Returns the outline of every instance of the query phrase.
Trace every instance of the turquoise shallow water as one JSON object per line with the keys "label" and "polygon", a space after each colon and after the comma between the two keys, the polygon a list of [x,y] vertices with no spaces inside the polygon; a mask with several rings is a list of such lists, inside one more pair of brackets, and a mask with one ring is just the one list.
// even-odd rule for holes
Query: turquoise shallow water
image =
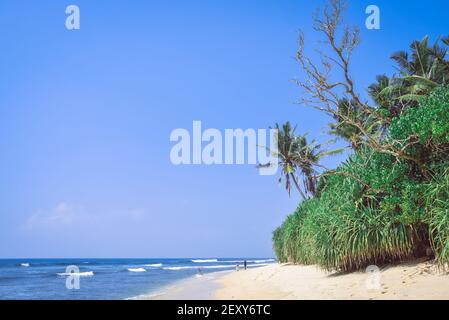
{"label": "turquoise shallow water", "polygon": [[[0,299],[49,299],[53,300],[78,299],[125,299],[156,292],[161,288],[199,273],[207,273],[217,271],[232,270],[238,264],[243,267],[243,259],[236,258],[216,259],[206,259],[202,258],[194,259],[187,259],[0,259]],[[76,266],[79,270],[80,289],[66,289],[67,272],[66,266]],[[247,258],[249,268],[262,266],[275,261],[269,258]]]}

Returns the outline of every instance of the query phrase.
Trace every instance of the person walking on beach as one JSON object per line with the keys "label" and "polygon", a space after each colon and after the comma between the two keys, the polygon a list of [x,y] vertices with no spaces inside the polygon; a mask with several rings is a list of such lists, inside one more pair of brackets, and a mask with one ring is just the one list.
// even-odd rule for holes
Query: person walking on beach
{"label": "person walking on beach", "polygon": [[239,264],[237,264],[236,267],[236,271],[239,271]]}
{"label": "person walking on beach", "polygon": [[244,263],[244,270],[247,270],[247,261],[245,258]]}

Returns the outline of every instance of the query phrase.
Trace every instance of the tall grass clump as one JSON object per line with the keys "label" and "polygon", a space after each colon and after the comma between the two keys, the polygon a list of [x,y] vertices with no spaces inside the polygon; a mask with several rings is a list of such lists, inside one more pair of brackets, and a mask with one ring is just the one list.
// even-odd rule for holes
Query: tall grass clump
{"label": "tall grass clump", "polygon": [[413,137],[413,142],[404,150],[418,160],[414,162],[401,160],[387,153],[382,153],[366,147],[361,148],[330,175],[322,176],[315,197],[301,203],[298,207],[273,234],[274,251],[279,261],[303,264],[317,264],[328,270],[345,271],[360,269],[372,264],[377,265],[399,261],[415,257],[434,255],[440,264],[449,264],[449,170],[448,166],[449,146],[449,88],[441,87],[421,100],[419,107],[406,110],[400,118],[395,118],[387,132],[384,143]]}
{"label": "tall grass clump", "polygon": [[431,242],[437,261],[442,265],[447,266],[449,262],[449,169],[448,167],[449,163],[445,163],[445,168],[435,174],[435,179],[428,186],[426,193],[426,197],[428,212],[428,218],[430,229],[430,234]]}

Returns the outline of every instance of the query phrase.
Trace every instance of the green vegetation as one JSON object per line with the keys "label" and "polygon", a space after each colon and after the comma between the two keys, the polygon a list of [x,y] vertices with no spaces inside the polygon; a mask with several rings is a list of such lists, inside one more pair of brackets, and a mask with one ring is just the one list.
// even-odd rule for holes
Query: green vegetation
{"label": "green vegetation", "polygon": [[[364,102],[356,92],[350,74],[350,57],[359,40],[357,28],[347,28],[338,33],[344,6],[342,1],[334,0],[324,12],[324,18],[316,18],[314,28],[323,33],[335,57],[326,52],[319,60],[324,64],[321,68],[313,64],[313,59],[304,56],[304,39],[300,35],[298,60],[307,76],[305,83],[297,83],[309,95],[303,102],[331,116],[330,133],[347,141],[352,152],[349,158],[335,170],[328,170],[319,165],[320,157],[308,157],[293,148],[289,149],[289,176],[301,175],[306,177],[302,187],[307,190],[307,181],[314,181],[313,191],[273,234],[274,250],[279,261],[306,264],[317,264],[328,270],[348,271],[362,268],[368,265],[389,263],[415,257],[434,256],[441,265],[449,264],[449,64],[446,58],[447,50],[437,44],[429,47],[428,38],[412,43],[410,56],[405,52],[395,53],[392,58],[398,63],[400,74],[393,77],[379,76],[375,84],[368,89],[373,101],[372,105]],[[340,74],[329,75],[332,62],[341,70]],[[290,141],[299,141],[293,131],[289,131]],[[447,37],[441,41],[444,45],[449,45]],[[339,43],[336,34],[343,34]]]}

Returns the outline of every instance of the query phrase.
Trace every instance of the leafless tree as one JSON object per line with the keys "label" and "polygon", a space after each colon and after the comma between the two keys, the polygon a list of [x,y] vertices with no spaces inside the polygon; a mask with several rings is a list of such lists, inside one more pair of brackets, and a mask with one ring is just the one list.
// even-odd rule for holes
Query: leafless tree
{"label": "leafless tree", "polygon": [[[407,152],[408,147],[419,142],[415,137],[409,137],[404,140],[391,140],[384,139],[384,133],[381,129],[386,120],[380,111],[362,99],[356,90],[351,72],[351,61],[354,53],[360,42],[360,29],[353,26],[344,26],[343,21],[343,15],[347,7],[345,0],[330,0],[323,10],[318,10],[313,19],[313,29],[325,38],[319,44],[328,50],[314,50],[317,54],[315,60],[306,54],[304,33],[300,32],[298,42],[297,60],[305,74],[305,80],[295,80],[298,86],[302,88],[305,94],[300,101],[300,104],[315,108],[336,119],[339,126],[349,126],[356,129],[352,140],[358,140],[357,144],[366,145],[378,152],[391,155],[398,161],[412,161],[425,171],[424,166],[419,159]],[[342,100],[349,101],[352,108],[341,108]],[[354,117],[354,108],[359,109],[359,114]]]}

